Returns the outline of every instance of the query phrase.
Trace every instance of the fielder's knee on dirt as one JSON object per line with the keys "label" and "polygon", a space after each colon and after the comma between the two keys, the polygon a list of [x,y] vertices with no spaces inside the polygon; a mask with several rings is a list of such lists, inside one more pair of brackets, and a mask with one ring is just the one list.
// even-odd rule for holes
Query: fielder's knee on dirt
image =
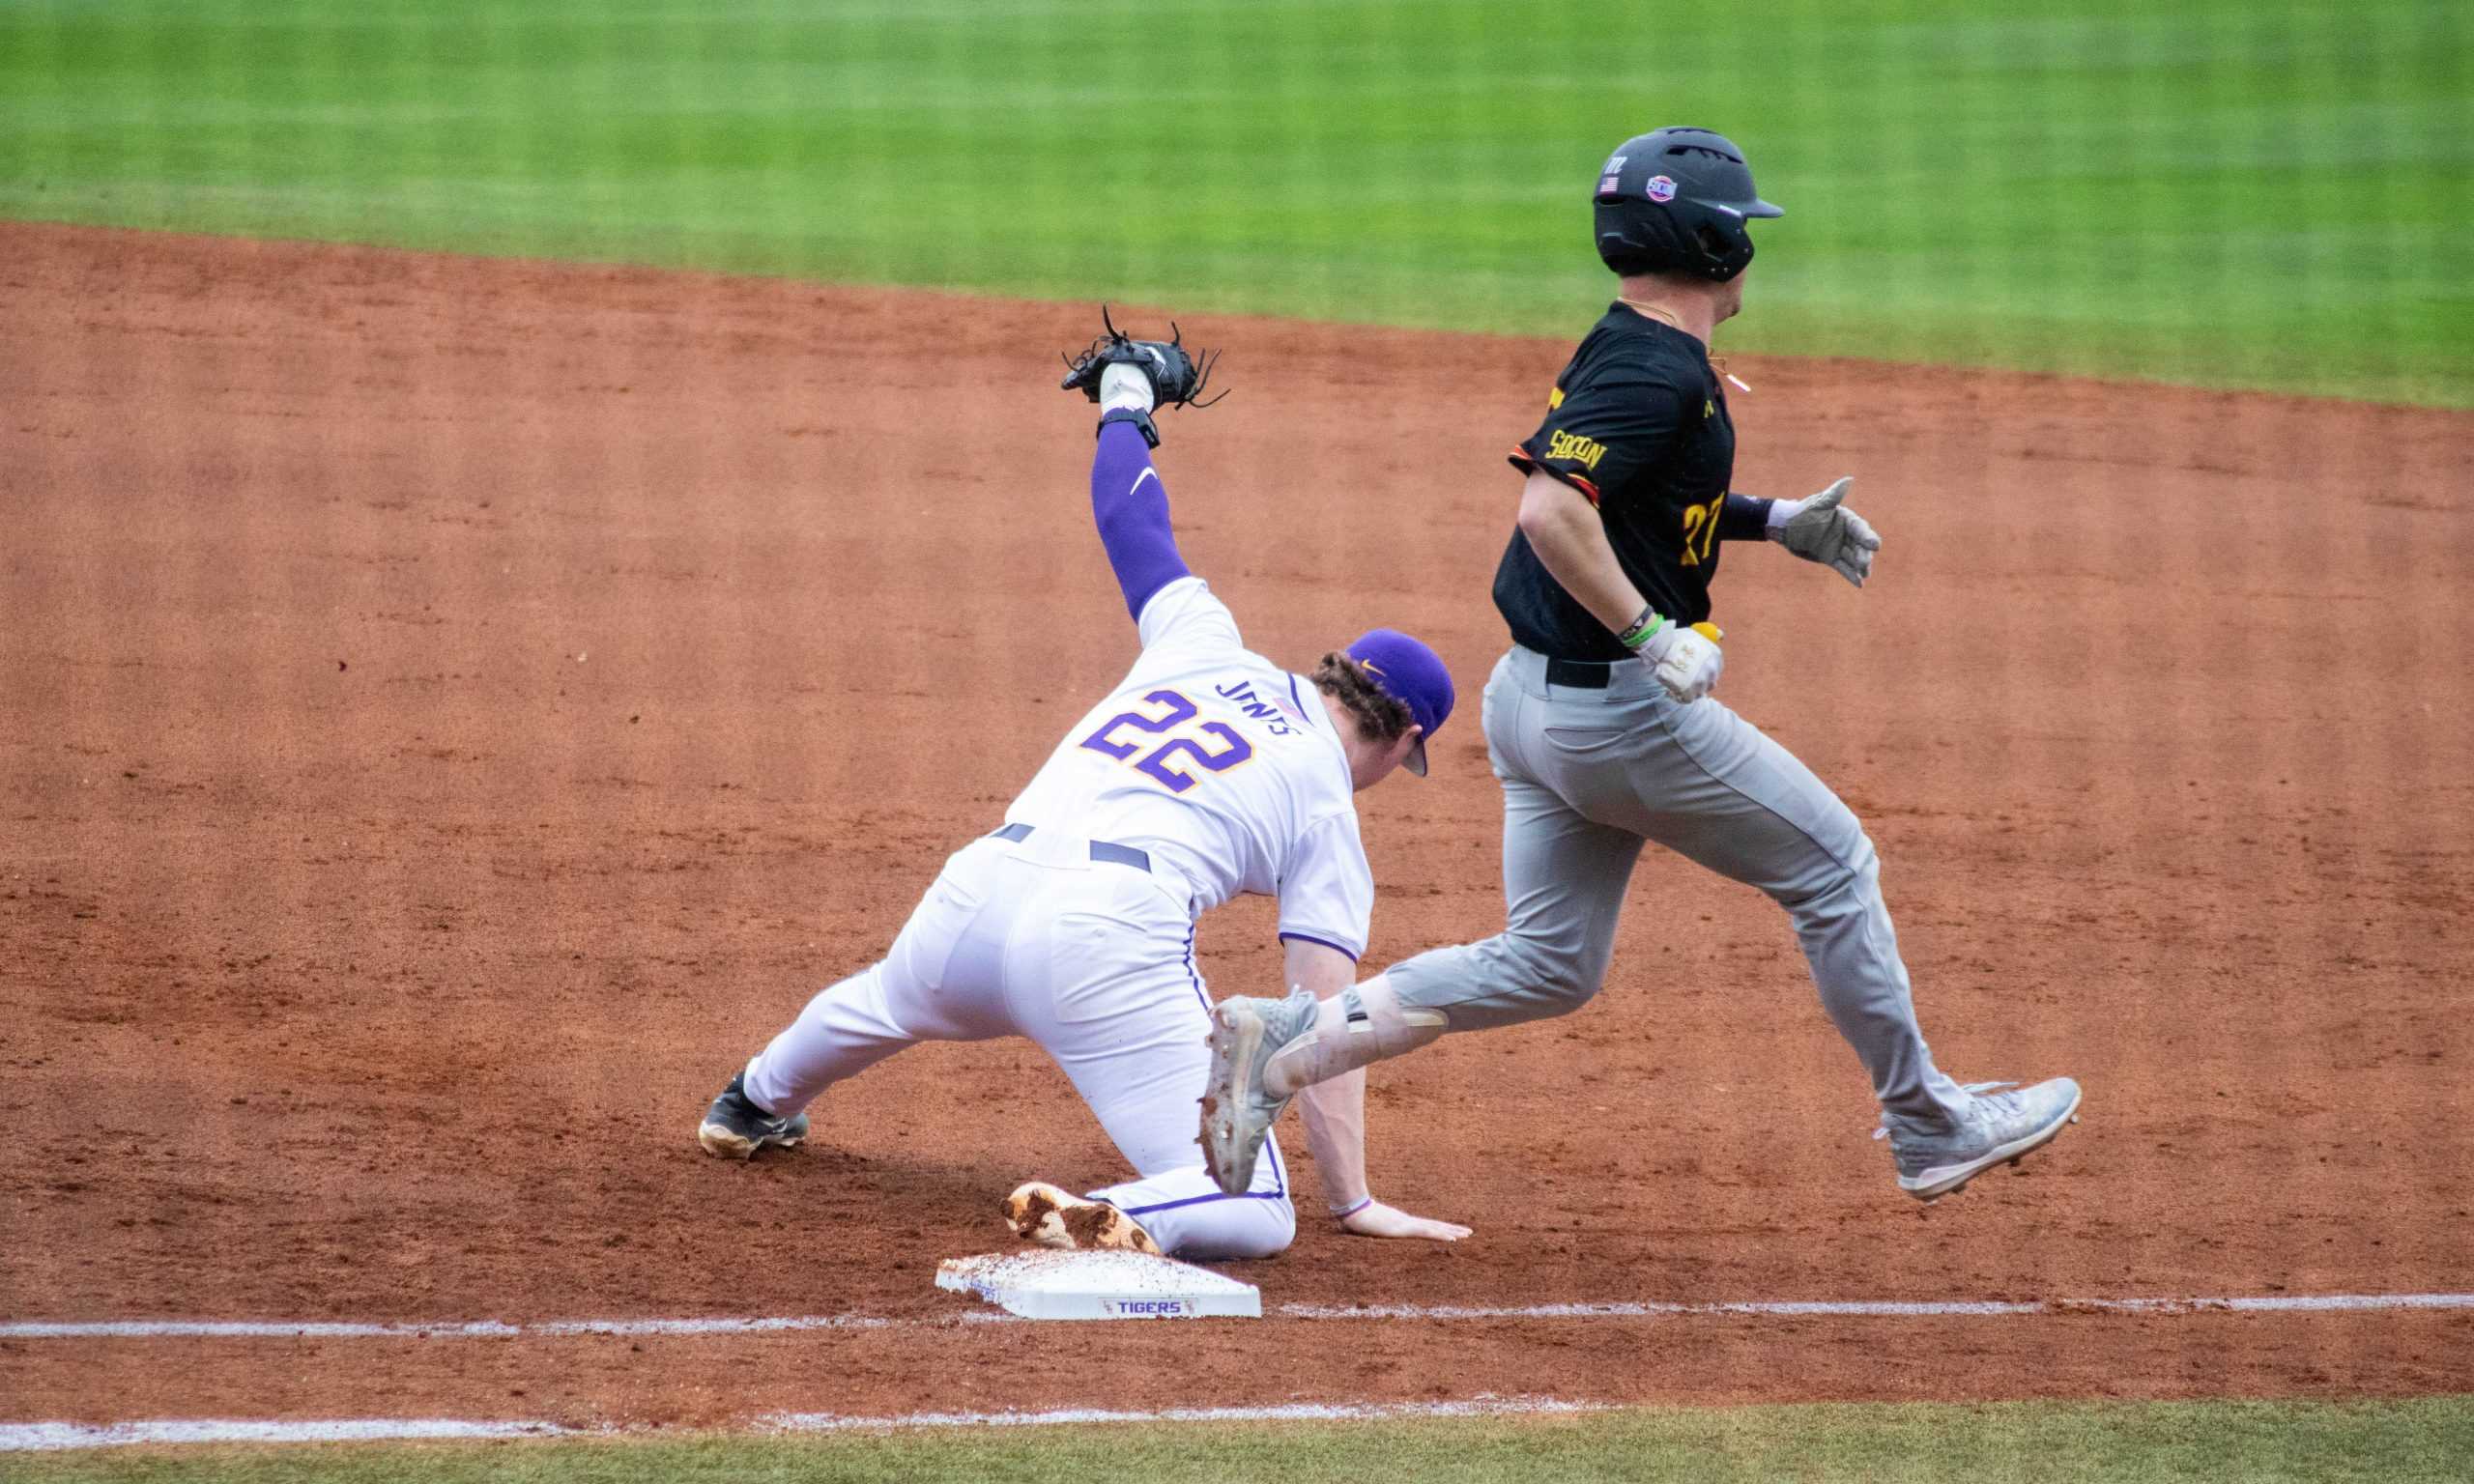
{"label": "fielder's knee on dirt", "polygon": [[1297,1223],[1290,1199],[1258,1193],[1243,1197],[1222,1197],[1153,1216],[1138,1217],[1169,1256],[1185,1260],[1207,1261],[1265,1258],[1283,1252],[1293,1241]]}

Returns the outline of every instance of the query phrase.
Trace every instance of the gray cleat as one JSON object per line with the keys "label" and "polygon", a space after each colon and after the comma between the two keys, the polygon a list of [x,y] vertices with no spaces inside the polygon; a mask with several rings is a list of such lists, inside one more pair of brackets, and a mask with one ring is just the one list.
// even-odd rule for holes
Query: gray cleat
{"label": "gray cleat", "polygon": [[1902,1190],[1928,1202],[1960,1189],[1977,1174],[1998,1163],[2012,1162],[2056,1138],[2066,1124],[2075,1123],[2083,1093],[2075,1081],[2064,1076],[2015,1091],[1998,1091],[2016,1084],[1999,1083],[1972,1084],[1964,1089],[1972,1096],[1968,1110],[1953,1124],[1884,1111],[1879,1136],[1889,1139]]}
{"label": "gray cleat", "polygon": [[1209,1173],[1223,1194],[1237,1195],[1249,1190],[1263,1140],[1290,1099],[1269,1096],[1263,1085],[1267,1064],[1278,1050],[1315,1028],[1319,1003],[1311,991],[1301,987],[1283,1000],[1232,996],[1214,1008],[1208,1042],[1212,1055],[1209,1078],[1201,1102],[1200,1142]]}
{"label": "gray cleat", "polygon": [[725,1158],[747,1159],[766,1146],[796,1147],[808,1134],[811,1121],[804,1112],[784,1119],[768,1113],[753,1102],[743,1091],[743,1073],[734,1079],[710,1106],[698,1130],[699,1143],[710,1154]]}

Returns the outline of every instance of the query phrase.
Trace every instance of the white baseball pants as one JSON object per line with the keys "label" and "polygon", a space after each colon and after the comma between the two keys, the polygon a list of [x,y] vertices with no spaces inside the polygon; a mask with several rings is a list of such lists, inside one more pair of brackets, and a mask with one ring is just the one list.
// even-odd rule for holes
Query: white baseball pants
{"label": "white baseball pants", "polygon": [[1252,1258],[1281,1252],[1293,1239],[1295,1219],[1281,1158],[1271,1145],[1247,1194],[1224,1197],[1205,1171],[1197,1142],[1198,1103],[1207,1078],[1209,1006],[1193,960],[1193,919],[1169,883],[1135,867],[1088,859],[1088,841],[1041,830],[1022,843],[984,838],[954,853],[881,961],[823,990],[747,1066],[743,1090],[777,1117],[796,1113],[829,1087],[919,1042],[1026,1037],[1054,1057],[1139,1178],[1089,1193],[1134,1215],[1166,1252],[1188,1258]]}

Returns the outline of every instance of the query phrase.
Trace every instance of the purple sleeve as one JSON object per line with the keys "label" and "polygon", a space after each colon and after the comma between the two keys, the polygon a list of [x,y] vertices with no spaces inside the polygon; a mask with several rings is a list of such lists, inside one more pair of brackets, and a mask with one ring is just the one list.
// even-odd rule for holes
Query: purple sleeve
{"label": "purple sleeve", "polygon": [[1718,525],[1718,539],[1732,541],[1766,539],[1768,520],[1773,501],[1769,499],[1750,497],[1731,492],[1726,495]]}
{"label": "purple sleeve", "polygon": [[1091,478],[1093,516],[1131,615],[1138,619],[1144,603],[1165,585],[1192,574],[1180,556],[1173,536],[1165,488],[1151,464],[1148,448],[1137,427],[1131,422],[1111,422],[1100,427]]}

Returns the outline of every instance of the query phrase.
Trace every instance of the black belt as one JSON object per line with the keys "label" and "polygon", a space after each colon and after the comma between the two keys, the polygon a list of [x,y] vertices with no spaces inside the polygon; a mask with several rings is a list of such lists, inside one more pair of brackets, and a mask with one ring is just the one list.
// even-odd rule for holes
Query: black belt
{"label": "black belt", "polygon": [[1545,680],[1550,685],[1583,689],[1604,689],[1608,686],[1614,663],[1635,664],[1631,661],[1618,662],[1571,660],[1549,657],[1546,662]]}
{"label": "black belt", "polygon": [[[1089,842],[1089,857],[1095,862],[1127,866],[1148,872],[1150,869],[1150,858],[1145,850],[1108,842],[1093,841]],[[1034,827],[1023,823],[1006,824],[990,837],[1017,842],[1026,840],[1034,833]]]}

